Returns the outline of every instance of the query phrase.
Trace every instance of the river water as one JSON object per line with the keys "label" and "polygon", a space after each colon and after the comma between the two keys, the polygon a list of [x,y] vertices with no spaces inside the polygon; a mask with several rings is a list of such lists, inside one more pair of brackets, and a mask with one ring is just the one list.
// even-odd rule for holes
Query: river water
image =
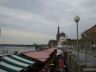
{"label": "river water", "polygon": [[27,52],[32,51],[36,51],[35,47],[29,47],[25,46],[27,47],[23,47],[19,46],[21,47],[17,46],[0,46],[0,56],[12,54],[14,54],[15,51],[18,51],[18,53]]}

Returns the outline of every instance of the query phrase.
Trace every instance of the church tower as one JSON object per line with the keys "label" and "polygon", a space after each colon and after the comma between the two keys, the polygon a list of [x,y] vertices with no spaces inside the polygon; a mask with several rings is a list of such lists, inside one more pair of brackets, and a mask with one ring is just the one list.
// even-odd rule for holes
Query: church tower
{"label": "church tower", "polygon": [[59,26],[58,27],[58,32],[57,30],[56,40],[59,41],[59,37],[60,33]]}

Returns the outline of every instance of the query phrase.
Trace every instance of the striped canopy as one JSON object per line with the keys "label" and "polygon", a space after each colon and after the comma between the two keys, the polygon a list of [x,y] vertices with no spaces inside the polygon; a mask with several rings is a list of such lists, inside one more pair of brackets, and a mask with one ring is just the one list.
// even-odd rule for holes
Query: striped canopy
{"label": "striped canopy", "polygon": [[51,48],[49,49],[48,49],[40,51],[31,52],[21,53],[24,55],[31,58],[38,60],[42,62],[46,62],[48,59],[48,58],[52,57],[50,55],[56,50],[52,48]]}
{"label": "striped canopy", "polygon": [[25,69],[29,66],[35,63],[36,62],[31,59],[20,55],[8,55],[10,56],[6,56],[1,58],[0,67],[0,72],[19,72]]}

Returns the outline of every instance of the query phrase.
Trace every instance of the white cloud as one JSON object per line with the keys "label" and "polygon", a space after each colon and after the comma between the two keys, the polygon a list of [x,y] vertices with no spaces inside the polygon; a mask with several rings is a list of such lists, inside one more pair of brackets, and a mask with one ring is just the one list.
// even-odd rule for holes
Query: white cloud
{"label": "white cloud", "polygon": [[[1,41],[0,41],[1,43],[4,43],[4,42],[6,43],[6,42],[8,42],[10,43],[13,42],[13,43],[26,43],[27,44],[29,43],[30,45],[32,42],[38,41],[38,43],[40,43],[40,44],[43,43],[42,41],[44,41],[45,43],[48,43],[48,40],[54,38],[54,35],[44,34],[44,33],[38,33],[38,32],[26,32],[26,31],[21,31],[21,30],[11,30],[11,29],[6,29],[2,31],[2,35],[1,35]],[[46,40],[44,41],[44,40]],[[40,39],[41,39],[41,40]],[[39,41],[40,40],[40,41]],[[26,42],[25,41],[26,41]],[[45,42],[46,41],[46,42]],[[28,43],[27,42],[28,42]]]}
{"label": "white cloud", "polygon": [[47,34],[35,32],[30,32],[19,30],[10,29],[6,29],[2,31],[2,34],[7,34],[11,35],[22,36],[23,38],[23,36],[27,37],[40,38],[46,38],[44,39],[51,37],[53,38],[54,36]]}

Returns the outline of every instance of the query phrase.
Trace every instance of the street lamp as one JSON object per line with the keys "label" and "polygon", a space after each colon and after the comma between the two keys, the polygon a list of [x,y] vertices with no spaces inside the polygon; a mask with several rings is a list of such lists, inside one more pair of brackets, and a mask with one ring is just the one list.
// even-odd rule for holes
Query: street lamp
{"label": "street lamp", "polygon": [[79,61],[79,48],[78,37],[78,22],[80,21],[80,17],[79,16],[75,16],[74,19],[74,20],[77,24],[77,55]]}

